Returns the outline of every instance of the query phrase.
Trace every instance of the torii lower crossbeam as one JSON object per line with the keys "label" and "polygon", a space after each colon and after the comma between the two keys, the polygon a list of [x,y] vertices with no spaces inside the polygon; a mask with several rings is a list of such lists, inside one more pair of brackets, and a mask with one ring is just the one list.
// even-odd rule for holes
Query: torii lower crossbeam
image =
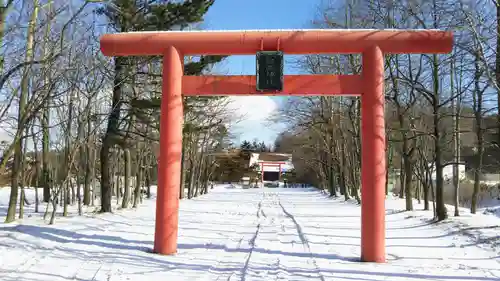
{"label": "torii lower crossbeam", "polygon": [[[174,254],[177,250],[178,220],[181,164],[183,108],[182,95],[291,95],[295,96],[312,95],[361,95],[362,170],[361,189],[362,200],[361,213],[361,260],[371,262],[385,262],[385,174],[386,170],[385,149],[386,145],[384,111],[384,54],[423,53],[448,53],[452,51],[453,33],[436,30],[265,30],[262,31],[234,31],[144,32],[113,34],[104,35],[101,39],[101,50],[105,56],[126,56],[163,55],[163,80],[161,108],[159,172],[154,251],[161,254]],[[284,92],[258,93],[255,89],[255,79],[251,76],[232,76],[223,78],[219,76],[205,76],[201,77],[183,76],[183,55],[235,55],[254,54],[259,51],[276,51],[281,50],[286,54],[362,54],[362,75],[344,76],[323,75],[307,76],[289,76],[284,79]]]}
{"label": "torii lower crossbeam", "polygon": [[338,95],[361,95],[362,91],[362,75],[284,75],[284,89],[280,92],[258,92],[256,89],[256,76],[247,75],[243,76],[206,76],[184,76],[182,86],[184,96],[215,96],[238,95],[285,96],[295,96],[299,92],[303,96],[317,96],[321,95],[325,96]]}

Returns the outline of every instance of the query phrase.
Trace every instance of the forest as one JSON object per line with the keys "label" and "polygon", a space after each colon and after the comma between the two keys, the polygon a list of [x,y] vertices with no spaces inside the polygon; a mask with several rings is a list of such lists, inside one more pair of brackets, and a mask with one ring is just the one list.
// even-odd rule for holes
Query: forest
{"label": "forest", "polygon": [[[0,4],[0,37],[2,48],[0,55],[0,121],[2,132],[0,172],[1,185],[10,186],[10,199],[5,222],[12,222],[25,216],[23,206],[30,203],[24,197],[25,189],[36,187],[35,212],[43,212],[52,225],[58,215],[67,216],[69,206],[77,206],[80,216],[88,206],[103,214],[118,208],[134,208],[151,195],[149,187],[156,183],[161,89],[161,57],[104,57],[99,50],[99,36],[112,32],[198,29],[215,0],[170,1],[150,0],[93,0],[71,1],[36,0],[2,0]],[[385,60],[385,79],[388,180],[386,192],[406,199],[406,210],[413,210],[413,199],[425,201],[425,209],[434,211],[436,220],[445,220],[449,215],[445,204],[455,205],[454,216],[460,216],[458,206],[466,206],[475,214],[484,198],[499,198],[500,150],[500,2],[496,0],[461,1],[439,0],[339,0],[323,1],[309,23],[312,28],[335,29],[432,29],[453,30],[455,39],[453,53],[446,55],[386,55]],[[269,121],[287,125],[272,145],[244,142],[241,149],[292,153],[297,180],[325,190],[332,196],[341,196],[361,202],[360,173],[361,169],[360,100],[355,97],[287,97]],[[184,97],[181,197],[191,198],[209,192],[209,182],[217,179],[223,166],[214,155],[241,146],[232,142],[231,127],[238,118],[227,106],[230,101],[227,97]],[[286,61],[308,74],[357,74],[361,72],[361,55],[307,55]],[[184,73],[188,75],[210,74],[216,65],[228,58],[223,56],[185,57]],[[454,175],[449,179],[443,173],[450,166]],[[465,174],[461,177],[460,166],[465,166]],[[486,183],[496,178],[496,185]]]}
{"label": "forest", "polygon": [[[341,4],[331,1],[324,5],[313,23],[318,28],[433,29],[452,30],[455,36],[453,52],[448,55],[385,55],[386,134],[388,138],[386,152],[388,164],[386,194],[395,193],[401,198],[406,198],[406,210],[413,210],[413,199],[423,200],[426,211],[432,207],[436,220],[445,220],[448,216],[447,204],[454,205],[454,216],[460,216],[459,206],[469,207],[471,213],[475,213],[482,202],[500,199],[499,171],[500,155],[500,117],[499,113],[500,51],[500,3],[496,1],[434,1],[345,1]],[[316,98],[289,98],[272,119],[288,124],[288,130],[280,134],[275,144],[276,151],[293,153],[295,167],[299,178],[329,192],[331,196],[341,195],[348,199],[353,198],[361,204],[360,188],[361,154],[360,115],[360,99],[349,97],[320,97]],[[330,56],[306,56],[294,62],[311,74],[359,74],[361,70],[361,55],[334,55]],[[444,174],[448,167],[453,169],[452,177]]]}

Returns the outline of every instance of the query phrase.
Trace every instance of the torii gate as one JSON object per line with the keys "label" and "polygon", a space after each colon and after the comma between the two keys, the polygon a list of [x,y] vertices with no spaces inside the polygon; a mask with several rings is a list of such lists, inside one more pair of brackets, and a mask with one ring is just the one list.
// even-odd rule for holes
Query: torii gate
{"label": "torii gate", "polygon": [[274,167],[278,166],[279,181],[281,178],[281,167],[287,163],[283,162],[268,162],[264,161],[259,163],[261,171],[261,181],[263,184],[264,180],[264,167]]}
{"label": "torii gate", "polygon": [[[137,32],[105,35],[101,37],[101,52],[107,56],[154,56],[163,55],[163,81],[161,102],[159,175],[154,246],[154,252],[161,254],[175,254],[177,249],[179,196],[180,186],[183,110],[182,96],[250,95],[328,96],[335,95],[361,95],[362,168],[361,261],[385,263],[385,183],[386,163],[385,148],[386,144],[384,114],[384,54],[425,53],[450,53],[454,42],[452,32],[432,30],[300,30],[212,31],[197,31]],[[282,51],[286,54],[362,54],[362,75],[289,75],[284,77],[284,89],[280,92],[261,92],[256,90],[255,76],[183,76],[183,57],[189,55],[250,55],[262,51]]]}

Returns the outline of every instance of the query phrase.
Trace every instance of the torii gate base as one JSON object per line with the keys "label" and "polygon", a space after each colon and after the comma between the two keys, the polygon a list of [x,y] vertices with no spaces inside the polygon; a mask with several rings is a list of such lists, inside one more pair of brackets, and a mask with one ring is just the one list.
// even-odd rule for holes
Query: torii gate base
{"label": "torii gate base", "polygon": [[[203,95],[207,96],[220,95],[291,95],[295,96],[330,95],[360,95],[362,107],[361,129],[362,135],[362,200],[361,261],[385,263],[385,174],[386,170],[385,151],[384,92],[384,53],[451,53],[453,39],[452,33],[435,30],[311,30],[268,31],[258,31],[160,32],[108,34],[101,37],[101,50],[105,56],[135,56],[164,55],[160,129],[159,182],[158,186],[154,251],[160,254],[175,254],[177,249],[179,196],[181,161],[183,109],[182,108],[182,95],[190,96]],[[276,93],[260,93],[255,90],[255,76],[183,76],[183,55],[236,55],[253,54],[262,50],[267,51],[280,50],[287,54],[325,54],[342,53],[347,54],[362,53],[363,70],[361,75],[335,75],[285,76],[284,91]]]}

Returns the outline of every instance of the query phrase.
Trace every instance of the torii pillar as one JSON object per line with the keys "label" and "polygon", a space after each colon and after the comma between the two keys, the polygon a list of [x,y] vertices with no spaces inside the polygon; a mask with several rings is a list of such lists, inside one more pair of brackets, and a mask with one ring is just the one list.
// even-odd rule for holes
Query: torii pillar
{"label": "torii pillar", "polygon": [[[159,174],[154,251],[160,254],[174,254],[177,250],[178,220],[183,117],[182,96],[250,95],[326,96],[337,95],[361,95],[362,173],[361,260],[369,262],[385,262],[385,181],[386,163],[385,159],[384,80],[384,54],[451,53],[453,42],[452,32],[433,30],[347,30],[329,29],[325,30],[197,31],[137,32],[105,35],[101,37],[101,50],[105,56],[163,56],[163,93],[161,102]],[[290,75],[284,77],[284,89],[280,92],[260,92],[256,90],[256,76],[183,76],[183,55],[249,55],[261,51],[272,51],[281,50],[286,54],[362,54],[363,71],[361,75]]]}

